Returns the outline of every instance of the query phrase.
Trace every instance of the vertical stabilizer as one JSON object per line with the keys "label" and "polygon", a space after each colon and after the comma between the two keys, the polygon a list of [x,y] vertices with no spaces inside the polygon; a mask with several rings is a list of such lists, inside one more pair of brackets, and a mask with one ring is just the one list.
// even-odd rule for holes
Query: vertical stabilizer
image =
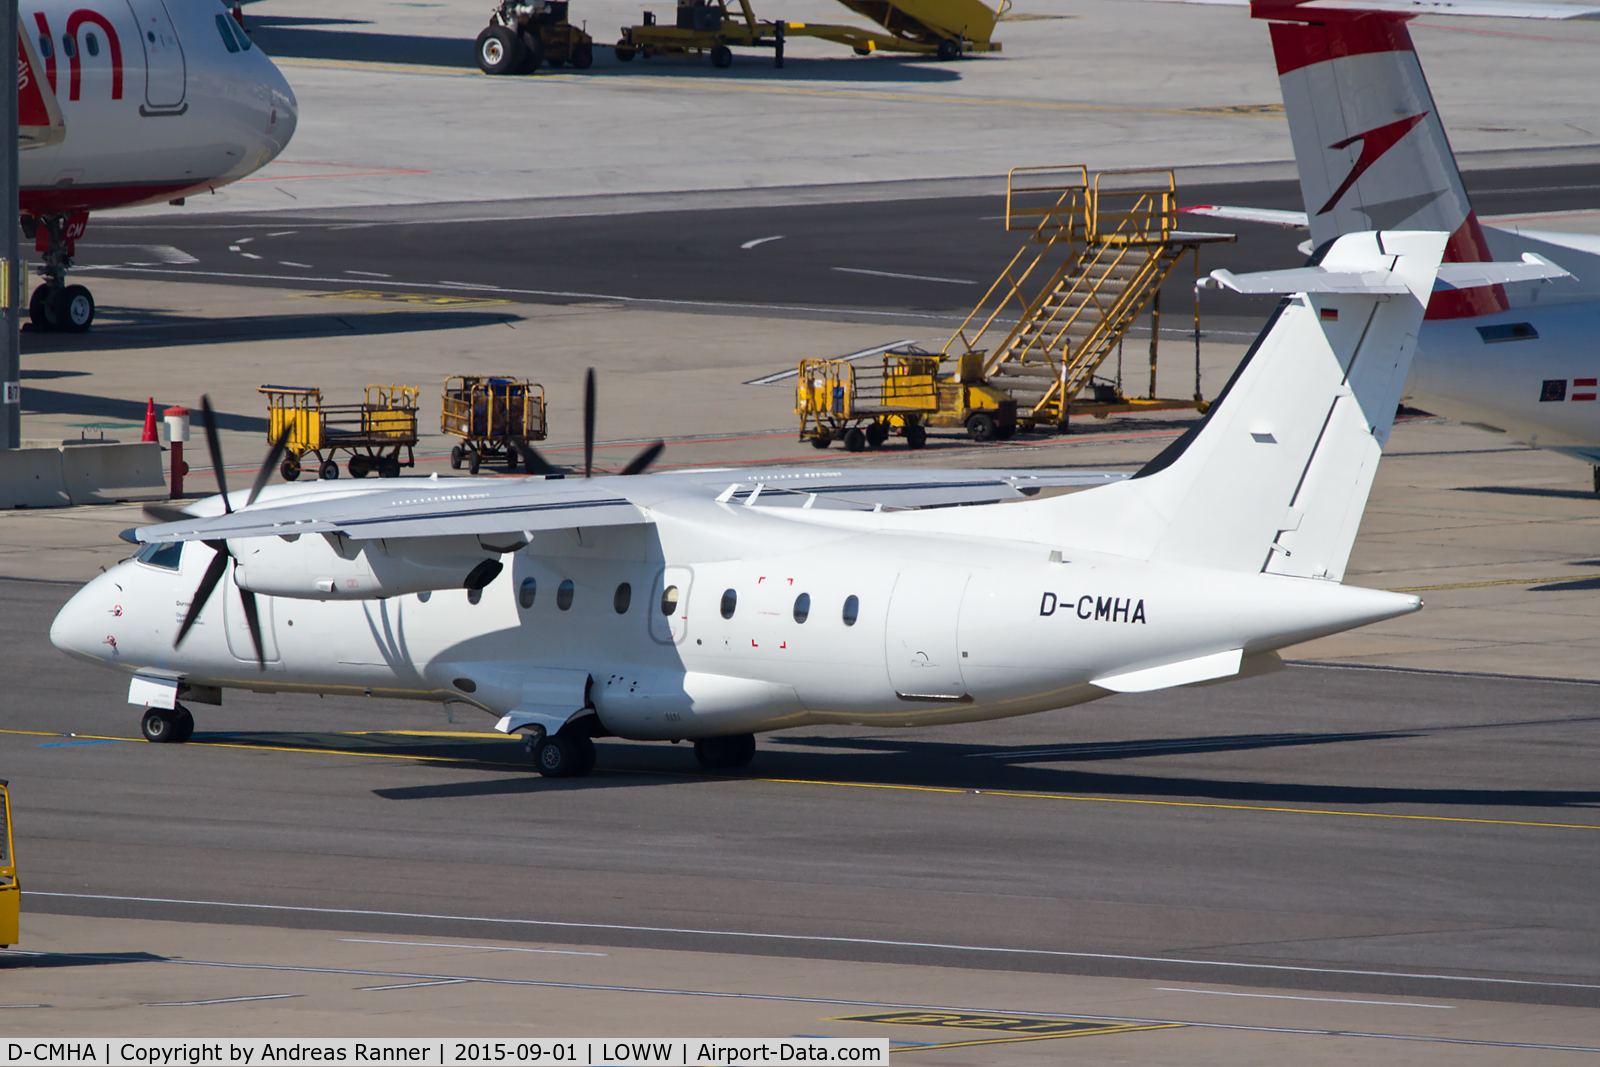
{"label": "vertical stabilizer", "polygon": [[1301,269],[1240,276],[1214,271],[1212,283],[1247,293],[1290,293],[1203,420],[1127,482],[1030,506],[1036,537],[1049,529],[1072,532],[1072,543],[1122,555],[1179,565],[1341,580],[1383,447],[1387,440],[1448,235],[1442,232],[1390,231],[1344,235],[1331,244],[1319,264]]}
{"label": "vertical stabilizer", "polygon": [[[1439,230],[1451,235],[1444,257],[1446,262],[1480,262],[1494,259],[1469,201],[1442,123],[1406,27],[1407,14],[1345,11],[1257,1],[1252,8],[1253,16],[1272,20],[1270,32],[1313,242],[1316,247],[1344,234],[1373,230]],[[1502,286],[1483,286],[1440,292],[1429,309],[1429,319],[1494,313],[1509,307]]]}

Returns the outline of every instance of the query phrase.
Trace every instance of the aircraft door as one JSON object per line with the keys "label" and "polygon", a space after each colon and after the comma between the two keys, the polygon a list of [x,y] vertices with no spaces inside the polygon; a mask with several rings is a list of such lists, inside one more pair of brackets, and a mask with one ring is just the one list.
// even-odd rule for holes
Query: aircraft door
{"label": "aircraft door", "polygon": [[[223,582],[225,612],[225,632],[230,653],[238,660],[252,663],[256,662],[256,655],[244,612],[240,592],[232,577],[231,572]],[[262,635],[263,657],[267,663],[278,662],[280,657],[275,638],[273,611],[274,597],[257,594],[256,598],[257,610]]]}
{"label": "aircraft door", "polygon": [[911,566],[902,569],[896,579],[889,606],[885,635],[886,659],[890,681],[899,695],[953,699],[967,696],[960,669],[960,650],[958,646],[958,624],[960,607],[969,578],[969,573],[936,566]]}
{"label": "aircraft door", "polygon": [[140,41],[144,51],[146,75],[145,105],[141,107],[141,114],[180,114],[187,110],[184,100],[186,91],[186,66],[184,54],[178,35],[163,0],[127,0],[140,30]]}
{"label": "aircraft door", "polygon": [[650,631],[653,638],[660,643],[681,643],[687,635],[687,629],[692,572],[688,567],[665,567],[654,585],[652,601],[649,607]]}

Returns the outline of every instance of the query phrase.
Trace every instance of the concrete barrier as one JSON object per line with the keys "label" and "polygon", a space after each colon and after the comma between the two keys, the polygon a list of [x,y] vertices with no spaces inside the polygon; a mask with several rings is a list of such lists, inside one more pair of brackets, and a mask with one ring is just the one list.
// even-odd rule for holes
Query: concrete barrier
{"label": "concrete barrier", "polygon": [[158,443],[69,445],[60,449],[62,481],[71,504],[101,503],[166,499],[169,493],[164,478],[162,455]]}
{"label": "concrete barrier", "polygon": [[29,448],[0,451],[0,508],[68,506],[71,502],[63,480],[62,449],[57,446],[52,448]]}

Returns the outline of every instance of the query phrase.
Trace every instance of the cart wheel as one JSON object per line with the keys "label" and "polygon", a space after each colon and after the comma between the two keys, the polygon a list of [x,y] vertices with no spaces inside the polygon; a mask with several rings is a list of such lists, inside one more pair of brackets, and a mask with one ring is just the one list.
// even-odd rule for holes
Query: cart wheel
{"label": "cart wheel", "polygon": [[867,445],[871,448],[876,449],[882,446],[889,436],[889,430],[886,424],[878,422],[874,422],[867,427],[866,432]]}
{"label": "cart wheel", "polygon": [[937,50],[937,58],[942,61],[952,61],[960,57],[961,53],[960,43],[952,39],[945,39],[940,41]]}
{"label": "cart wheel", "polygon": [[302,469],[297,459],[285,459],[280,466],[280,473],[285,481],[293,481],[297,480],[301,473]]}
{"label": "cart wheel", "polygon": [[461,468],[463,459],[463,449],[458,445],[452,447],[450,454],[449,460],[451,468],[458,470]]}
{"label": "cart wheel", "polygon": [[373,470],[371,462],[367,457],[353,455],[347,463],[347,469],[350,475],[355,478],[364,478]]}
{"label": "cart wheel", "polygon": [[397,457],[389,456],[379,460],[377,469],[381,478],[397,478],[400,474],[400,464]]}
{"label": "cart wheel", "polygon": [[970,416],[966,422],[966,428],[970,438],[977,441],[985,441],[993,439],[996,435],[996,426],[992,417],[985,413],[979,412]]}
{"label": "cart wheel", "polygon": [[710,50],[710,59],[713,66],[719,69],[725,69],[731,66],[733,61],[733,53],[726,45],[717,45]]}
{"label": "cart wheel", "polygon": [[631,61],[635,57],[636,51],[633,47],[626,44],[625,42],[619,41],[614,50],[616,58],[620,61],[625,63]]}
{"label": "cart wheel", "polygon": [[518,465],[518,457],[516,451],[508,445],[506,450],[505,463],[508,472],[516,472]]}
{"label": "cart wheel", "polygon": [[904,435],[908,449],[917,450],[925,447],[927,435],[926,429],[920,424],[905,426]]}
{"label": "cart wheel", "polygon": [[592,65],[593,59],[592,48],[587,44],[575,47],[571,53],[571,65],[577,70],[586,70]]}
{"label": "cart wheel", "polygon": [[481,464],[481,455],[475,448],[467,453],[467,462],[469,473],[474,474],[478,474]]}
{"label": "cart wheel", "polygon": [[853,427],[845,433],[843,440],[845,449],[850,452],[862,452],[866,446],[867,440],[865,433],[858,427]]}
{"label": "cart wheel", "polygon": [[502,75],[514,73],[523,58],[524,47],[517,34],[503,26],[490,25],[477,36],[475,58],[481,70],[490,75]]}
{"label": "cart wheel", "polygon": [[830,445],[832,441],[832,435],[825,431],[820,431],[810,440],[814,447],[818,449],[827,449]]}
{"label": "cart wheel", "polygon": [[322,463],[319,469],[320,478],[324,480],[336,480],[339,476],[339,465],[331,458]]}

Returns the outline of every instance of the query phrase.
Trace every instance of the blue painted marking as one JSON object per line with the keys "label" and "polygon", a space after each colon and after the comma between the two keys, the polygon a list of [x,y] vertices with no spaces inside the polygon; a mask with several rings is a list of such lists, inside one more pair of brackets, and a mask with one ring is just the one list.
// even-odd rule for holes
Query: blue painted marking
{"label": "blue painted marking", "polygon": [[35,747],[65,747],[106,744],[109,743],[124,743],[132,740],[130,739],[106,739],[104,740],[88,740],[61,742],[41,744]]}

